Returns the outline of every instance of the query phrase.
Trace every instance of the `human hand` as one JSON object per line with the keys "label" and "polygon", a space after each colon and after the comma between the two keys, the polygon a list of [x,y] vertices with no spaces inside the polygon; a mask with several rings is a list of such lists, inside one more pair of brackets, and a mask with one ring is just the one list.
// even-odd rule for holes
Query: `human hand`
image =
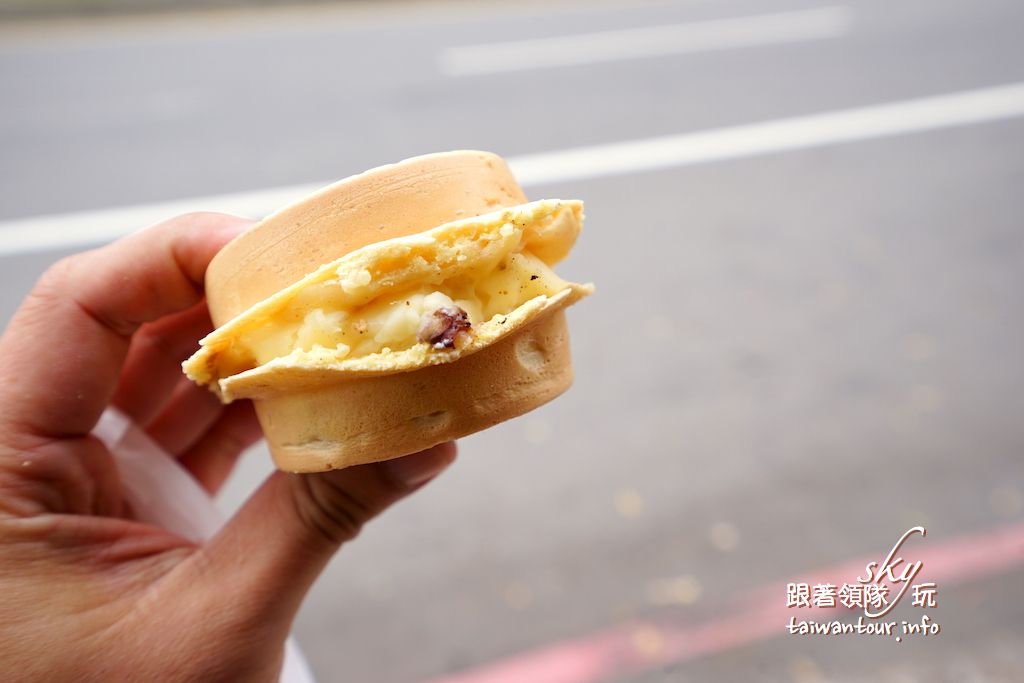
{"label": "human hand", "polygon": [[251,404],[239,401],[223,408],[207,390],[193,385],[181,376],[180,364],[211,325],[202,295],[203,274],[214,253],[249,224],[246,220],[216,214],[192,214],[168,221],[102,248],[65,259],[44,274],[0,338],[0,655],[5,681],[276,681],[291,623],[307,590],[340,545],[354,537],[366,521],[436,475],[456,457],[453,443],[403,458],[316,475],[272,474],[216,536],[201,545],[133,519],[121,491],[117,468],[109,450],[90,433],[108,404],[118,408],[144,429],[212,494],[225,481],[241,451],[260,436]]}

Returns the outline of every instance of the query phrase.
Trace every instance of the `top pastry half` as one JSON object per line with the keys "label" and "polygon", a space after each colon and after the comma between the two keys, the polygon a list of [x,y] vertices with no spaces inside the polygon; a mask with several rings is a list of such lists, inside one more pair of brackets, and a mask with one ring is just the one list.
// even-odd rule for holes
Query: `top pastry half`
{"label": "top pastry half", "polygon": [[287,287],[242,312],[200,341],[201,349],[182,365],[187,375],[197,383],[208,385],[225,401],[284,393],[348,378],[404,372],[456,360],[496,342],[539,317],[569,305],[590,293],[594,287],[564,281],[551,268],[567,256],[582,228],[582,203],[574,200],[540,200],[450,222],[425,231],[369,244],[326,264]]}

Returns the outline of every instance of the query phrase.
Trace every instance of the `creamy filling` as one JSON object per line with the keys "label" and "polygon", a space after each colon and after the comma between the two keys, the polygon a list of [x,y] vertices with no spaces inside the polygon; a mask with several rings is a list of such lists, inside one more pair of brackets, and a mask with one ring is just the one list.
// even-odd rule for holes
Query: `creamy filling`
{"label": "creamy filling", "polygon": [[335,279],[312,285],[267,324],[253,327],[239,336],[225,352],[218,363],[224,376],[262,365],[276,358],[301,354],[326,355],[335,360],[354,359],[372,354],[403,351],[423,342],[418,335],[425,320],[441,309],[459,308],[467,314],[471,327],[455,339],[459,346],[471,339],[473,327],[510,313],[524,303],[540,295],[552,296],[569,286],[543,261],[526,249],[440,282],[421,282],[402,291],[387,292],[358,308],[346,310],[332,304],[332,294],[345,284]]}

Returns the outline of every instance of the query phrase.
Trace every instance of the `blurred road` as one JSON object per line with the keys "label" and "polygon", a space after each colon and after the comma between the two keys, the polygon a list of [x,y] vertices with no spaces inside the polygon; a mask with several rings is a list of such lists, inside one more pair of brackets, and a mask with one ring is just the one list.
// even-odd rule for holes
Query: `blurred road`
{"label": "blurred road", "polygon": [[[460,463],[439,481],[377,521],[334,561],[299,617],[298,635],[321,681],[415,682],[475,670],[460,681],[1024,681],[1024,531],[1024,356],[1024,118],[1007,117],[925,132],[531,187],[531,197],[578,197],[587,201],[587,231],[562,274],[598,284],[598,294],[571,311],[578,382],[567,396],[532,414],[463,441]],[[0,26],[0,220],[326,181],[422,152],[475,147],[511,156],[705,130],[1024,83],[1024,6],[1012,0],[865,0],[828,6],[796,0],[697,0],[613,5],[481,3],[461,19],[452,4],[366,10],[325,9],[81,25]],[[939,583],[938,637],[905,640],[787,636],[784,613],[758,631],[760,590],[785,609],[786,582],[863,557],[879,560],[908,526],[928,528],[905,552],[936,551],[921,573]],[[0,315],[5,321],[40,270],[68,250],[0,255]],[[658,34],[639,30],[777,13],[803,17],[775,26],[680,29],[659,49]],[[224,496],[230,510],[268,469],[266,452],[255,448]],[[525,40],[550,59],[527,64],[480,46]],[[577,657],[577,677],[542,678],[559,656]],[[544,39],[609,31],[626,32],[558,46]],[[700,648],[673,647],[673,628]],[[901,606],[900,618],[919,619],[922,609]],[[1002,529],[1008,542],[981,542]],[[588,674],[582,660],[606,658]],[[704,631],[732,614],[730,627]]]}

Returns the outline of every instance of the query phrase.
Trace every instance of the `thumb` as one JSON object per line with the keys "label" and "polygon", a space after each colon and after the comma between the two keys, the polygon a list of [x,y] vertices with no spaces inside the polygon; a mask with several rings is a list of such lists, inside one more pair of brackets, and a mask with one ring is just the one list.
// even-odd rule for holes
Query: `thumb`
{"label": "thumb", "polygon": [[305,595],[340,545],[354,538],[366,522],[440,473],[456,458],[455,443],[444,443],[422,452],[396,459],[317,474],[294,474],[278,472],[270,476],[220,532],[195,556],[200,576],[189,588],[203,590],[206,605],[242,628],[279,629],[283,639]]}

